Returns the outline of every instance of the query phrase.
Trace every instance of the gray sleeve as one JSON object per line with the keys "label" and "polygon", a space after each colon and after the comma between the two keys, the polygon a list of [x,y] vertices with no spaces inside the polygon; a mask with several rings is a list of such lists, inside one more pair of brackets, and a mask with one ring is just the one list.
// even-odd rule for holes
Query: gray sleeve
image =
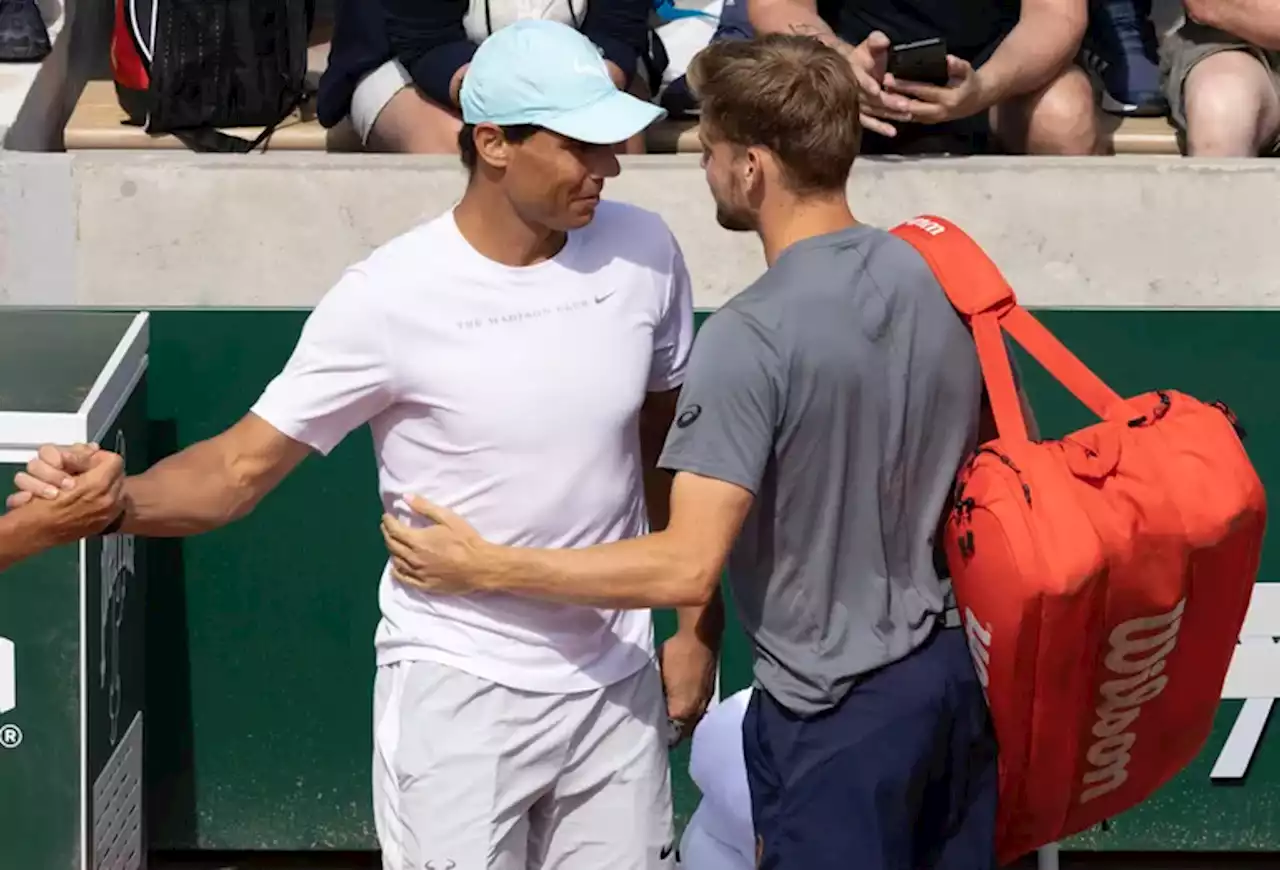
{"label": "gray sleeve", "polygon": [[775,354],[761,334],[732,309],[724,309],[709,317],[696,338],[675,418],[658,465],[674,472],[685,471],[735,484],[757,494],[770,455],[781,409],[779,368]]}

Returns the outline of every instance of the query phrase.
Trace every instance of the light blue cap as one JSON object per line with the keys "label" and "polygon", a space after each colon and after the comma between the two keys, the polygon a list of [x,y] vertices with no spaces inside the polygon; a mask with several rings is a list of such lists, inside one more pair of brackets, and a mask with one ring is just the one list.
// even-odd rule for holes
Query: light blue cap
{"label": "light blue cap", "polygon": [[617,89],[595,44],[570,26],[547,20],[521,20],[499,30],[479,45],[465,74],[459,95],[463,119],[467,124],[490,123],[501,126],[534,125],[589,144],[621,143],[663,117],[666,111]]}

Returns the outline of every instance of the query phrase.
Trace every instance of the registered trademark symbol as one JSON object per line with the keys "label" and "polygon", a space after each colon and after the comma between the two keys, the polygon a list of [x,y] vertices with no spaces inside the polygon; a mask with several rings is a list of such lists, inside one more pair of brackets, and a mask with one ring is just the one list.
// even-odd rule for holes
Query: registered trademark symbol
{"label": "registered trademark symbol", "polygon": [[17,725],[7,724],[0,727],[0,748],[7,749],[15,749],[23,742],[23,733]]}

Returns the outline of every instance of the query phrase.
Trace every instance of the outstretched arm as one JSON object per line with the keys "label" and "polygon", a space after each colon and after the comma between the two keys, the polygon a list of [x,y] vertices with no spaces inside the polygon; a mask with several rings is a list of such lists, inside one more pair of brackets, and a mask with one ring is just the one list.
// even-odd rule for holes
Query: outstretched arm
{"label": "outstretched arm", "polygon": [[[313,450],[326,455],[349,433],[388,406],[392,400],[390,363],[393,353],[379,294],[370,290],[365,275],[350,269],[309,316],[291,358],[245,417],[221,434],[192,445],[124,482],[122,531],[154,537],[186,536],[213,530],[243,517]],[[20,492],[9,498],[10,507],[33,496],[60,503],[69,493],[67,482],[77,474],[74,455],[68,450],[47,446],[16,481]]]}
{"label": "outstretched arm", "polygon": [[[219,528],[247,515],[265,495],[308,455],[310,448],[286,436],[254,414],[250,414],[221,434],[193,445],[165,459],[143,473],[124,479],[117,511],[120,531],[152,537],[190,536]],[[19,491],[8,498],[9,506],[57,504],[81,493],[89,460],[78,447],[44,446],[15,481]]]}
{"label": "outstretched arm", "polygon": [[34,521],[30,510],[17,510],[0,517],[0,571],[4,571],[14,564],[54,545],[47,529],[43,529]]}
{"label": "outstretched arm", "polygon": [[778,394],[782,367],[761,327],[724,308],[708,319],[695,345],[680,400],[678,416],[661,456],[662,467],[677,470],[671,491],[667,528],[641,538],[571,550],[534,550],[490,545],[454,513],[418,500],[409,501],[437,524],[424,529],[411,529],[391,516],[384,517],[383,529],[393,561],[393,573],[404,582],[451,594],[476,589],[499,590],[556,601],[604,607],[699,607],[713,600],[722,568],[765,475],[778,422]]}
{"label": "outstretched arm", "polygon": [[411,529],[389,515],[384,518],[384,531],[397,579],[441,593],[478,590],[507,592],[551,601],[606,608],[701,607],[713,600],[724,563],[752,502],[751,492],[729,483],[685,472],[676,475],[672,490],[670,520],[666,529],[643,537],[579,549],[548,550],[490,545],[455,513],[417,498],[410,504],[438,525],[424,529]]}
{"label": "outstretched arm", "polygon": [[217,529],[248,515],[268,492],[275,488],[310,452],[309,447],[286,436],[254,414],[248,414],[224,433],[193,445],[165,459],[140,475],[130,477],[125,481],[123,531],[153,537],[189,536]]}

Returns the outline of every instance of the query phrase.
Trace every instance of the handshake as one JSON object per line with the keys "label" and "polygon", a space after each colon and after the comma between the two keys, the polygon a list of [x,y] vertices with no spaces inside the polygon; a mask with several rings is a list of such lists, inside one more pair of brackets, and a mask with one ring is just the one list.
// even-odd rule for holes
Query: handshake
{"label": "handshake", "polygon": [[7,497],[9,527],[5,527],[5,535],[24,536],[22,549],[29,556],[41,550],[101,533],[121,518],[123,511],[124,462],[119,455],[102,449],[96,444],[78,444],[69,446],[45,445],[15,478],[16,491]]}

